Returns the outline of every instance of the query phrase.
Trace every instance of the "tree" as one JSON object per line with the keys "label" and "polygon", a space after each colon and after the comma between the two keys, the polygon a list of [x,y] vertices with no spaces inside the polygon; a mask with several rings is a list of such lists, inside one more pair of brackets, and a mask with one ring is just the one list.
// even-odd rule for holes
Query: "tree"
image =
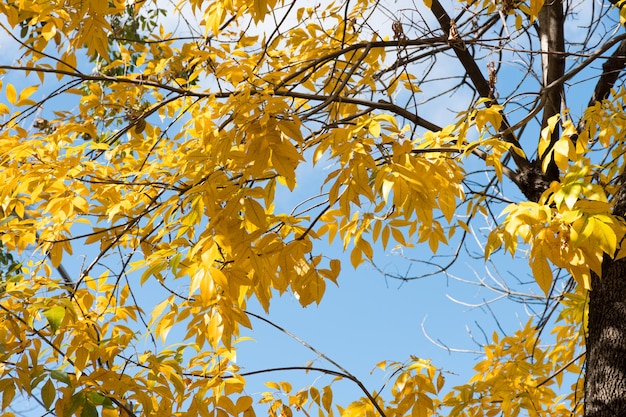
{"label": "tree", "polygon": [[[433,0],[399,9],[365,0],[315,5],[270,1],[182,1],[176,6],[147,1],[109,2],[11,0],[0,4],[4,34],[22,53],[14,63],[3,63],[0,144],[1,213],[0,242],[22,264],[2,283],[0,342],[2,408],[8,410],[19,392],[57,415],[253,415],[262,408],[243,392],[247,376],[233,359],[241,327],[252,327],[246,303],[255,298],[267,311],[273,298],[290,291],[303,306],[322,302],[326,285],[339,280],[341,262],[318,248],[339,237],[355,268],[394,245],[428,244],[433,253],[451,255],[428,273],[445,273],[475,238],[485,259],[496,261],[505,252],[528,265],[544,297],[501,291],[526,303],[537,300],[546,308],[512,335],[494,335],[468,384],[445,389],[442,369],[418,357],[405,364],[380,364],[393,369],[390,392],[369,392],[357,378],[341,368],[306,368],[355,382],[364,396],[343,408],[333,405],[331,385],[290,391],[288,383],[267,383],[288,400],[267,394],[262,400],[271,415],[405,415],[584,415],[589,417],[626,415],[626,289],[623,239],[626,232],[624,173],[624,88],[619,85],[626,62],[625,12],[620,3],[469,1],[449,6]],[[315,167],[322,177],[321,190],[290,210],[279,198],[300,189],[302,166]],[[159,300],[139,296],[146,287],[158,288]]]}

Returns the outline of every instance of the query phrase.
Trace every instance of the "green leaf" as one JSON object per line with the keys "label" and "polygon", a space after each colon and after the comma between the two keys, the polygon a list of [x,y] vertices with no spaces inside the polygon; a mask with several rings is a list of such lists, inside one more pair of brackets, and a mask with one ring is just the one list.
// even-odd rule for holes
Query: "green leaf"
{"label": "green leaf", "polygon": [[71,382],[69,378],[67,373],[59,370],[54,370],[50,371],[50,376],[54,379],[65,384],[70,385]]}
{"label": "green leaf", "polygon": [[89,399],[93,404],[98,405],[108,406],[112,405],[112,402],[110,398],[106,397],[106,396],[94,391],[93,391],[89,393]]}
{"label": "green leaf", "polygon": [[54,334],[57,331],[62,322],[65,315],[65,307],[61,306],[56,306],[49,309],[43,313],[47,320]]}
{"label": "green leaf", "polygon": [[46,382],[43,386],[41,390],[41,394],[43,405],[49,411],[55,399],[56,395],[56,388],[49,377]]}
{"label": "green leaf", "polygon": [[[72,415],[80,408],[85,404],[85,396],[83,392],[79,392],[72,395],[72,396],[69,403],[69,407],[67,411],[67,415]],[[82,413],[81,412],[81,417],[82,417]]]}
{"label": "green leaf", "polygon": [[89,402],[85,402],[85,403],[82,408],[81,415],[81,417],[98,417],[98,413],[97,409],[94,405]]}
{"label": "green leaf", "polygon": [[7,408],[11,405],[16,393],[15,386],[16,385],[12,382],[8,384],[3,386],[2,397],[2,401],[1,405],[3,410]]}

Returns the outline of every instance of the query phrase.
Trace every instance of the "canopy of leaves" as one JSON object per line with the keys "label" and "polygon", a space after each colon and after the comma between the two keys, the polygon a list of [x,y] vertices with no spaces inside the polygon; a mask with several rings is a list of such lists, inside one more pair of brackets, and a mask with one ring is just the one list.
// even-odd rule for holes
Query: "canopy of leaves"
{"label": "canopy of leaves", "polygon": [[[550,83],[542,82],[540,44],[534,31],[543,1],[463,2],[452,20],[438,0],[391,12],[375,1],[324,2],[319,5],[271,0],[185,0],[175,5],[150,1],[10,0],[0,4],[4,37],[21,51],[15,62],[2,64],[0,104],[0,219],[1,265],[12,265],[0,288],[0,390],[3,409],[9,409],[17,395],[29,397],[56,415],[252,416],[264,409],[271,415],[422,416],[439,415],[581,415],[581,383],[562,387],[564,374],[579,375],[583,362],[585,296],[593,273],[600,274],[603,257],[621,257],[626,225],[611,209],[623,166],[624,88],[598,95],[580,115],[564,109],[539,124],[536,118],[554,90],[571,81],[572,90],[588,88],[577,76],[602,77],[589,66],[606,58],[625,37],[613,31],[592,35],[597,24],[620,29],[620,10],[607,8],[591,12],[586,37],[568,43],[567,73]],[[364,397],[346,406],[333,402],[332,386],[291,388],[288,383],[270,383],[260,405],[244,392],[246,377],[235,362],[236,342],[242,327],[252,327],[246,306],[252,298],[268,311],[273,297],[289,292],[304,306],[322,302],[327,284],[337,284],[342,266],[337,256],[318,250],[338,238],[354,267],[375,260],[375,251],[424,243],[434,253],[458,254],[471,235],[483,243],[485,259],[500,250],[526,257],[546,304],[560,313],[549,342],[539,344],[543,327],[531,319],[517,333],[504,337],[494,335],[468,384],[445,389],[442,370],[417,356],[404,363],[379,364],[392,372],[391,389],[383,395],[369,391],[345,369],[316,369],[357,383]],[[319,179],[298,205],[284,200],[303,189],[305,167]],[[159,289],[154,298],[141,296],[142,286]],[[516,185],[521,190],[504,195],[503,184]],[[510,81],[498,84],[499,71]],[[486,235],[475,231],[487,225]]]}

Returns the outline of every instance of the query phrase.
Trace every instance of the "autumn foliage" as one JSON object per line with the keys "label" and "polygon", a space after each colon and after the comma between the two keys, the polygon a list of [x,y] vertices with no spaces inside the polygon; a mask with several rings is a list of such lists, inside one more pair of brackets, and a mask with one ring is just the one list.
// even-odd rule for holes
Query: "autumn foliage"
{"label": "autumn foliage", "polygon": [[[1,62],[0,132],[0,238],[4,271],[0,285],[0,391],[3,411],[10,412],[14,401],[25,398],[57,416],[251,416],[255,415],[386,416],[567,416],[584,414],[584,373],[588,292],[625,255],[622,189],[624,160],[624,89],[615,83],[626,62],[622,49],[624,9],[608,4],[591,13],[583,41],[569,42],[545,29],[556,22],[565,28],[574,17],[562,11],[591,4],[491,1],[386,5],[366,0],[313,4],[268,0],[182,0],[178,5],[151,1],[6,1],[0,4],[2,39],[20,52],[14,62]],[[341,270],[376,261],[376,253],[420,244],[434,253],[458,253],[470,238],[480,240],[484,260],[505,252],[529,266],[551,318],[532,317],[513,335],[493,335],[469,382],[456,387],[446,386],[443,366],[415,356],[405,363],[379,363],[392,377],[385,393],[369,392],[357,378],[340,367],[314,370],[355,383],[364,397],[346,405],[333,401],[333,385],[294,387],[268,374],[268,391],[260,400],[245,393],[246,376],[234,359],[241,330],[253,327],[247,305],[253,299],[268,311],[273,298],[289,292],[304,306],[322,302],[328,284],[341,284]],[[304,167],[315,172],[319,180],[300,204],[284,200],[302,190]],[[348,255],[350,266],[322,249],[339,241]],[[586,98],[568,109],[568,91]],[[440,62],[455,69],[441,78],[435,72]],[[452,102],[454,111],[433,111],[437,104]],[[521,59],[521,70],[506,65]]]}

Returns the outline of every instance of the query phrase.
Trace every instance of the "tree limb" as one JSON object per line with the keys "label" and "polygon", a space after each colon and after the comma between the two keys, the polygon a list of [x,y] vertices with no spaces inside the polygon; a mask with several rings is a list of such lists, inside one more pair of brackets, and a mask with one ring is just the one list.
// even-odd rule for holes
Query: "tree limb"
{"label": "tree limb", "polygon": [[[539,26],[538,30],[542,55],[542,86],[544,87],[561,78],[565,74],[564,45],[564,17],[562,0],[550,0],[544,4],[538,15]],[[563,98],[563,84],[561,83],[546,91],[544,98],[541,128],[548,126],[549,119],[561,112],[561,105]],[[543,161],[550,153],[554,145],[560,139],[560,130],[557,124],[551,135],[550,144],[541,155],[537,155],[536,166],[543,167]],[[548,165],[546,173],[548,182],[559,180],[559,171],[557,166],[552,160]]]}

